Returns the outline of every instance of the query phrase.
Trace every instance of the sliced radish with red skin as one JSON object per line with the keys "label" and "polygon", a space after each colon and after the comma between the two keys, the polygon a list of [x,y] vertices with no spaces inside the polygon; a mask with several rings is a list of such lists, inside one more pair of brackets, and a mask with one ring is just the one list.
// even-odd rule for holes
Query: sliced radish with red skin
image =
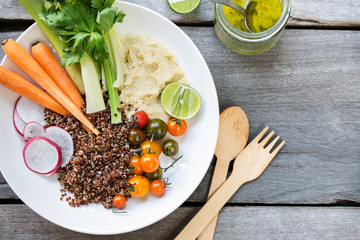
{"label": "sliced radish with red skin", "polygon": [[46,132],[46,131],[43,126],[39,123],[34,121],[31,121],[25,125],[23,134],[25,141],[29,140],[32,138],[41,136],[45,136]]}
{"label": "sliced radish with red skin", "polygon": [[16,130],[22,137],[23,135],[24,128],[26,124],[22,119],[21,119],[16,110],[16,108],[14,108],[13,113],[13,123]]}
{"label": "sliced radish with red skin", "polygon": [[51,177],[57,173],[57,169],[56,171],[53,171],[53,172],[46,175],[47,177]]}
{"label": "sliced radish with red skin", "polygon": [[36,137],[29,140],[26,144],[23,151],[23,155],[26,166],[32,171],[36,173],[43,174],[49,174],[57,171],[60,165],[62,157],[61,150],[59,146],[56,143],[49,139],[44,137]]}
{"label": "sliced radish with red skin", "polygon": [[53,126],[46,128],[46,133],[45,137],[46,137],[55,142],[60,148],[62,153],[62,157],[61,166],[62,167],[66,166],[69,162],[73,154],[74,149],[74,145],[72,137],[67,131],[62,128],[54,126]]}
{"label": "sliced radish with red skin", "polygon": [[18,100],[15,106],[15,108],[20,118],[26,123],[33,121],[38,122],[42,125],[45,125],[46,123],[44,119],[44,112],[45,108],[42,106],[25,97],[21,96]]}
{"label": "sliced radish with red skin", "polygon": [[[59,166],[60,167],[54,171],[46,175],[47,177],[51,177],[57,173],[59,171],[57,170],[61,167]],[[60,164],[61,166],[61,163]]]}

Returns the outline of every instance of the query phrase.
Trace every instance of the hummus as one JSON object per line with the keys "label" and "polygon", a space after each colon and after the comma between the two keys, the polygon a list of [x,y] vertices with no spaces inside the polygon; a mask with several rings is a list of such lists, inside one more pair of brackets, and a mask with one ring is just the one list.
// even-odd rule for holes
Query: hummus
{"label": "hummus", "polygon": [[174,82],[179,82],[187,85],[188,83],[180,67],[176,63],[174,56],[160,44],[149,38],[139,35],[130,34],[120,37],[120,38],[124,46],[126,54],[125,81],[124,87],[121,91],[120,97],[125,113],[129,119],[136,111],[141,110],[145,111],[149,116],[151,118],[159,118],[167,122],[170,117],[163,109],[161,104],[160,97],[162,91],[167,84]]}

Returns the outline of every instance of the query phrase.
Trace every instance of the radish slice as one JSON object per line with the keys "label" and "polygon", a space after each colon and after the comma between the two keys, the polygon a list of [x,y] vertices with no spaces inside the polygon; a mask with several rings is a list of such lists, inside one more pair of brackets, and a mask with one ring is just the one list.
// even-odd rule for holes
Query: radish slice
{"label": "radish slice", "polygon": [[47,177],[51,177],[57,173],[57,169],[56,171],[54,171],[51,173],[46,175]]}
{"label": "radish slice", "polygon": [[38,122],[42,125],[46,125],[44,118],[44,112],[45,108],[42,106],[25,97],[21,96],[18,100],[16,105],[15,108],[20,118],[26,123],[33,121]]}
{"label": "radish slice", "polygon": [[49,139],[44,137],[36,137],[29,140],[26,144],[23,151],[23,155],[26,166],[32,171],[36,173],[43,174],[47,174],[51,173],[56,172],[60,165],[62,157],[61,151],[58,145]]}
{"label": "radish slice", "polygon": [[70,134],[65,130],[59,127],[53,126],[51,127],[46,128],[46,134],[45,136],[56,143],[60,148],[62,153],[62,156],[61,167],[65,167],[69,162],[73,154],[74,148],[73,140]]}
{"label": "radish slice", "polygon": [[23,135],[24,128],[26,124],[19,116],[16,110],[16,108],[14,108],[13,113],[13,123],[16,130],[22,137]]}
{"label": "radish slice", "polygon": [[25,125],[23,134],[25,141],[35,137],[41,136],[45,136],[46,132],[44,128],[40,123],[32,121],[33,122],[30,122]]}

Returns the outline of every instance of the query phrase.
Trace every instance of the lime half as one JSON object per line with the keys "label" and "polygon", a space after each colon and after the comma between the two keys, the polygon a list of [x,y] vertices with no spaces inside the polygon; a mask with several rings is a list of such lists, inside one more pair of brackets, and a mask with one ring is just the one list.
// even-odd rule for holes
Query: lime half
{"label": "lime half", "polygon": [[168,3],[171,9],[176,12],[182,14],[186,14],[191,12],[195,10],[199,5],[201,1],[202,0],[167,0]]}
{"label": "lime half", "polygon": [[189,86],[183,84],[177,83],[171,83],[165,87],[162,93],[161,98],[161,102],[162,106],[167,113],[173,117],[180,119],[189,119],[195,116],[198,112],[200,108],[201,104],[201,98],[198,92],[193,88]]}

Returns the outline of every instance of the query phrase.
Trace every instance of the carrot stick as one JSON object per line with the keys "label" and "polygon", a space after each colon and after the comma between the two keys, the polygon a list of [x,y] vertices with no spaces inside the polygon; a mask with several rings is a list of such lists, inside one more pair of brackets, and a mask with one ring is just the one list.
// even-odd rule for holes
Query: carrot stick
{"label": "carrot stick", "polygon": [[[34,59],[45,71],[60,88],[72,101],[80,110],[83,105],[84,101],[76,86],[66,71],[62,68],[60,63],[56,57],[46,45],[40,42],[38,42],[32,46],[32,54]],[[92,131],[83,124],[86,131]]]}
{"label": "carrot stick", "polygon": [[[72,101],[80,110],[84,102],[84,101],[76,86],[70,77],[61,65],[56,57],[46,45],[40,42],[35,43],[37,44],[32,45],[32,55],[35,60],[45,71],[60,88]],[[83,124],[86,131],[92,131]]]}
{"label": "carrot stick", "polygon": [[72,101],[80,110],[84,102],[84,101],[74,83],[65,70],[61,66],[60,62],[58,60],[48,47],[44,43],[38,42],[32,46],[32,53],[33,57],[36,61],[45,71],[60,88]]}
{"label": "carrot stick", "polygon": [[3,42],[3,49],[9,58],[14,62],[23,70],[33,79],[46,91],[60,103],[64,107],[76,118],[82,123],[90,129],[97,135],[100,133],[82,112],[66,95],[55,83],[50,77],[22,46],[13,40],[9,39],[4,41]]}
{"label": "carrot stick", "polygon": [[70,113],[60,104],[52,97],[48,94],[39,88],[35,86],[19,75],[12,72],[4,67],[0,65],[0,83],[9,89],[49,109],[59,114],[64,115],[69,115]]}

